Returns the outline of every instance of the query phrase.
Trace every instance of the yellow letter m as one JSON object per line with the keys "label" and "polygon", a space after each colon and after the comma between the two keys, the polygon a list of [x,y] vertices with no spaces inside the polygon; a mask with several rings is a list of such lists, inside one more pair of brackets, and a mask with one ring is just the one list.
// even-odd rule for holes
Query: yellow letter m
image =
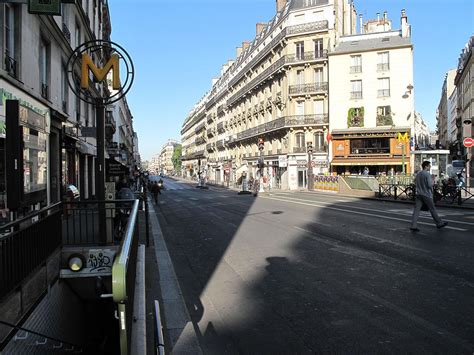
{"label": "yellow letter m", "polygon": [[87,53],[83,53],[82,56],[81,81],[81,89],[89,89],[89,73],[88,68],[92,71],[94,78],[99,82],[104,80],[108,72],[112,69],[113,73],[112,88],[116,90],[120,89],[119,62],[119,56],[114,53],[104,67],[100,69],[95,66],[90,57]]}
{"label": "yellow letter m", "polygon": [[400,142],[407,142],[409,138],[408,137],[408,132],[406,132],[403,134],[399,132],[398,131],[397,140]]}

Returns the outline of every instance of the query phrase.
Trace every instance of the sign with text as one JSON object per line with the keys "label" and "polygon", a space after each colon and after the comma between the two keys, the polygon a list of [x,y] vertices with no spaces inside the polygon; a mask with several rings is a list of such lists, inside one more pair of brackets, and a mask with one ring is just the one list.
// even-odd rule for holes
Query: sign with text
{"label": "sign with text", "polygon": [[31,14],[56,15],[61,15],[61,0],[28,0],[28,12]]}
{"label": "sign with text", "polygon": [[82,137],[96,137],[96,128],[94,127],[82,127],[80,131]]}
{"label": "sign with text", "polygon": [[278,159],[278,166],[281,167],[287,167],[287,157],[285,156],[279,156]]}

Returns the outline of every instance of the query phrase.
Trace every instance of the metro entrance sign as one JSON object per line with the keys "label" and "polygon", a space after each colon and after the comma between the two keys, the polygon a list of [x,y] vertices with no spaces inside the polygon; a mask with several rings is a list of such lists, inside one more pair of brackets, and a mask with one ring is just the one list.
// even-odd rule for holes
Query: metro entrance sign
{"label": "metro entrance sign", "polygon": [[464,147],[469,148],[474,146],[474,139],[468,137],[463,140],[463,143]]}

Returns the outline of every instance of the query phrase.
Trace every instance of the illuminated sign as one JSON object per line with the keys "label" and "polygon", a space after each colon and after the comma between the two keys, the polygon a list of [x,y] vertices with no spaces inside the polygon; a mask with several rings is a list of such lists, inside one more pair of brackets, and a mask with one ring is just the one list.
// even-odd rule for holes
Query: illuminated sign
{"label": "illuminated sign", "polygon": [[99,82],[103,81],[106,77],[107,73],[112,69],[113,73],[112,87],[115,91],[120,89],[119,62],[119,56],[115,54],[111,56],[105,67],[101,69],[97,68],[90,57],[87,53],[83,53],[82,56],[81,81],[81,89],[89,89],[89,69],[91,70],[95,79]]}
{"label": "illuminated sign", "polygon": [[402,142],[408,142],[409,139],[407,131],[403,134],[399,132],[397,135],[397,139],[399,143]]}

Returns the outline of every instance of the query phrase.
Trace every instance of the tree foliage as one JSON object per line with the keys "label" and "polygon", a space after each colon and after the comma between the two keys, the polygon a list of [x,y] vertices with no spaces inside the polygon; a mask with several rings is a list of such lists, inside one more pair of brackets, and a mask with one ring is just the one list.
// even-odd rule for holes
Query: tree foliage
{"label": "tree foliage", "polygon": [[182,150],[182,146],[183,145],[179,144],[175,146],[174,149],[172,157],[172,161],[174,169],[177,172],[181,170],[181,164],[182,166],[181,158]]}

